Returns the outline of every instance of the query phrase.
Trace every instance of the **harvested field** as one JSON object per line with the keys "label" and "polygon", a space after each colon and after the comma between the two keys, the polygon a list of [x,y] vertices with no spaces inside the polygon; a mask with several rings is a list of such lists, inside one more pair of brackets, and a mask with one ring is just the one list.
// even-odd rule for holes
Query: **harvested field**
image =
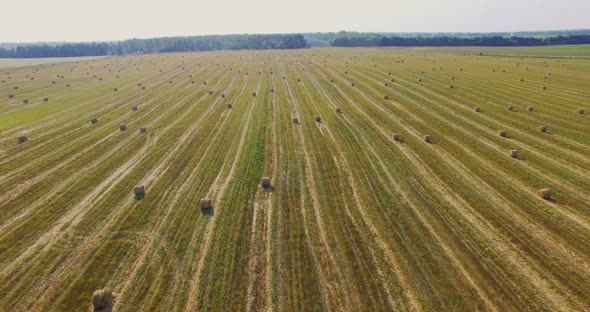
{"label": "harvested field", "polygon": [[[113,311],[518,311],[528,310],[583,311],[590,309],[590,93],[590,58],[545,56],[543,50],[524,49],[476,48],[320,48],[303,50],[233,51],[132,55],[0,70],[0,143],[0,306],[7,311],[92,311],[93,306],[113,306]],[[536,57],[519,59],[520,50]],[[18,145],[21,135],[30,139]]]}

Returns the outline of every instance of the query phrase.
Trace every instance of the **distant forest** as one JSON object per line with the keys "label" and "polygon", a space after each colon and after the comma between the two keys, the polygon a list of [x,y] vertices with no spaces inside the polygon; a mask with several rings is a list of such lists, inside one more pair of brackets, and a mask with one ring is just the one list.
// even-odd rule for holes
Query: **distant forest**
{"label": "distant forest", "polygon": [[534,46],[580,44],[590,44],[590,30],[574,30],[572,31],[524,32],[512,33],[370,33],[352,32],[291,34],[225,35],[194,36],[184,37],[167,37],[148,39],[133,39],[115,42],[87,43],[48,43],[30,44],[0,43],[0,58],[32,58],[119,55],[138,53],[154,53],[223,50],[254,49],[293,49],[306,48],[311,46],[358,47],[398,46]]}
{"label": "distant forest", "polygon": [[134,53],[148,53],[173,52],[224,50],[253,49],[295,49],[308,47],[307,43],[303,36],[298,34],[245,35],[222,35],[179,37],[168,37],[148,39],[132,39],[118,42],[104,43],[72,43],[51,45],[47,44],[39,45],[22,45],[11,48],[0,48],[0,58],[33,58],[87,56],[120,55]]}
{"label": "distant forest", "polygon": [[360,47],[383,46],[399,46],[403,47],[412,46],[536,46],[557,45],[580,44],[590,44],[590,35],[554,36],[556,37],[517,37],[511,36],[507,37],[499,36],[471,37],[453,37],[447,36],[425,37],[405,37],[393,36],[389,37],[376,34],[351,34],[345,33],[334,37],[330,42],[332,46],[339,47]]}

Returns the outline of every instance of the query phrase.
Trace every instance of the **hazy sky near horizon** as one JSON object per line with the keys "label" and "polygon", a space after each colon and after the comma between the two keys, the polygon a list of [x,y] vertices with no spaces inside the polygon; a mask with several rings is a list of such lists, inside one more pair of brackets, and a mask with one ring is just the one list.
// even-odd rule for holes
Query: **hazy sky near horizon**
{"label": "hazy sky near horizon", "polygon": [[345,30],[376,32],[474,32],[548,30],[590,28],[590,0],[364,0],[360,1],[340,0],[192,0],[14,0],[5,0],[0,6],[2,13],[0,20],[0,42],[67,41],[100,41],[167,36],[242,33],[266,33],[321,32]]}

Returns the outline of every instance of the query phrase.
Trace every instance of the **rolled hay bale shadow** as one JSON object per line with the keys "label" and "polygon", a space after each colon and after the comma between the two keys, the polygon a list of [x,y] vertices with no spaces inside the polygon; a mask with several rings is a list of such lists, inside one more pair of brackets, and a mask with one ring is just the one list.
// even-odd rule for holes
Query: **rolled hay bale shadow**
{"label": "rolled hay bale shadow", "polygon": [[200,206],[202,214],[205,215],[213,216],[214,214],[214,208],[213,208],[211,199],[207,198],[202,198],[200,201]]}
{"label": "rolled hay bale shadow", "polygon": [[106,289],[102,289],[94,292],[92,296],[93,310],[95,312],[112,312],[113,303],[115,296],[110,290]]}
{"label": "rolled hay bale shadow", "polygon": [[275,189],[271,184],[270,177],[263,177],[261,180],[261,185],[263,189],[267,192],[274,192],[275,190]]}
{"label": "rolled hay bale shadow", "polygon": [[537,193],[539,197],[545,200],[548,200],[552,201],[552,193],[551,189],[547,188],[545,188],[538,190]]}
{"label": "rolled hay bale shadow", "polygon": [[136,200],[141,200],[145,197],[146,191],[144,186],[142,185],[138,185],[140,186],[135,186],[133,190],[134,194]]}

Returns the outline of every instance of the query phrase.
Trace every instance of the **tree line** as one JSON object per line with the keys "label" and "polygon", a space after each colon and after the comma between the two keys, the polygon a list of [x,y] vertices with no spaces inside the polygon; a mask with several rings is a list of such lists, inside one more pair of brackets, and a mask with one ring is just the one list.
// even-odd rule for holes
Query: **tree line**
{"label": "tree line", "polygon": [[535,46],[558,45],[581,44],[590,44],[590,35],[559,36],[538,38],[536,37],[508,37],[498,36],[476,37],[452,37],[448,36],[430,37],[405,37],[393,36],[389,37],[376,34],[345,34],[337,36],[331,40],[331,45],[335,47],[360,47],[383,46],[486,46]]}
{"label": "tree line", "polygon": [[134,53],[184,52],[191,51],[227,50],[250,49],[295,49],[308,47],[307,42],[301,34],[286,34],[252,35],[245,34],[241,35],[220,35],[177,37],[167,37],[147,39],[132,39],[123,41],[107,43],[73,43],[53,45],[33,45],[19,46],[9,49],[0,49],[0,58],[32,58],[55,57],[89,56],[120,55]]}

